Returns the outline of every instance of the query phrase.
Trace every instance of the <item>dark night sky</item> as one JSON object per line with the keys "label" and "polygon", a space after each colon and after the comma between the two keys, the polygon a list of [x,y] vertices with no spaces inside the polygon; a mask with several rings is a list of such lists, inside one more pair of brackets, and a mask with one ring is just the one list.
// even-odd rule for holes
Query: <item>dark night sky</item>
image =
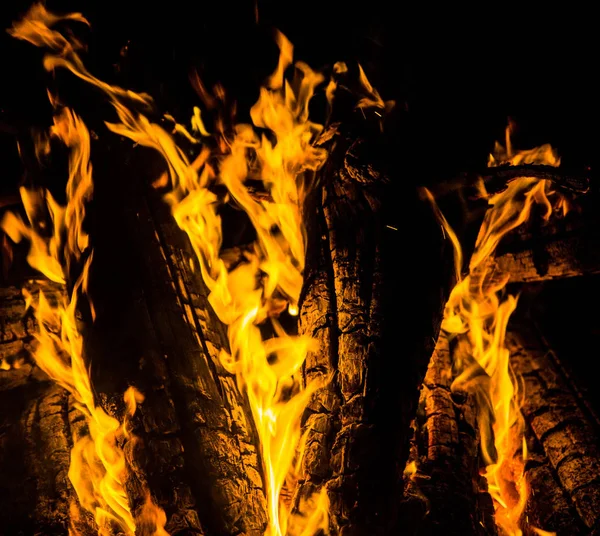
{"label": "dark night sky", "polygon": [[[276,50],[272,38],[273,27],[284,31],[296,46],[296,59],[307,61],[312,67],[327,66],[338,60],[360,61],[384,98],[395,100],[400,104],[391,129],[400,159],[406,161],[406,172],[420,176],[445,175],[483,165],[494,140],[502,136],[509,115],[518,122],[522,145],[552,142],[558,149],[566,166],[596,168],[598,129],[598,60],[594,45],[593,17],[590,13],[563,6],[553,13],[549,7],[492,5],[477,9],[463,7],[403,4],[373,0],[358,3],[329,0],[297,2],[254,0],[185,2],[180,0],[159,3],[154,9],[148,1],[48,1],[47,6],[58,11],[82,10],[93,26],[82,34],[90,44],[86,62],[91,71],[109,81],[151,93],[166,110],[187,118],[191,107],[197,102],[186,77],[189,69],[196,66],[208,82],[221,81],[243,108],[254,100],[257,87],[276,62]],[[14,163],[14,142],[9,130],[47,121],[49,110],[46,104],[45,87],[46,76],[41,67],[41,54],[28,44],[19,43],[3,33],[0,40],[3,62],[3,81],[0,85],[0,146],[11,173],[18,173],[18,163]],[[0,22],[4,28],[27,7],[28,2],[3,2]],[[129,47],[125,58],[119,54],[125,45]]]}

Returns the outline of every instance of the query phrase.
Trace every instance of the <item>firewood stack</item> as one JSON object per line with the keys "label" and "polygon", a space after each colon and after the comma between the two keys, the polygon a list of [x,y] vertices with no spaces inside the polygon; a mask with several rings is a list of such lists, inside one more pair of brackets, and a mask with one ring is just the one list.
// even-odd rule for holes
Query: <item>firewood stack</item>
{"label": "firewood stack", "polygon": [[[303,438],[299,477],[285,484],[282,499],[299,515],[303,501],[322,488],[326,492],[331,536],[446,535],[497,535],[493,502],[484,479],[476,401],[469,392],[455,388],[455,349],[452,336],[441,329],[445,306],[459,276],[453,243],[435,205],[413,177],[398,176],[399,150],[381,130],[387,107],[360,72],[362,87],[377,106],[359,107],[355,101],[335,113],[316,142],[329,154],[302,211],[307,233],[306,266],[297,322],[284,311],[280,315],[288,330],[314,338],[319,346],[309,354],[300,371],[305,384],[320,381],[302,417]],[[230,350],[225,326],[213,311],[192,244],[176,223],[160,191],[164,162],[149,148],[119,137],[100,139],[94,129],[104,128],[105,117],[92,110],[90,124],[94,164],[93,198],[86,207],[85,229],[93,246],[93,261],[85,291],[91,303],[77,308],[76,323],[83,340],[82,357],[92,385],[94,405],[121,424],[128,415],[126,434],[118,440],[127,466],[122,491],[138,536],[239,536],[263,536],[267,530],[269,493],[258,433],[247,394],[221,359]],[[65,286],[53,287],[26,266],[27,250],[3,237],[2,262],[0,367],[0,532],[10,535],[97,535],[97,520],[80,506],[69,475],[73,444],[90,430],[68,391],[50,380],[34,362],[36,324],[21,289],[59,296],[72,291],[83,266],[69,265]],[[530,488],[525,514],[531,536],[539,529],[563,535],[600,534],[600,478],[599,427],[555,357],[525,319],[512,324],[509,339],[513,370],[523,379],[525,394],[522,410],[527,425],[526,474]],[[587,195],[565,219],[542,226],[533,223],[511,233],[497,250],[496,272],[509,275],[511,284],[529,284],[600,273],[600,224],[596,191],[588,194],[588,178],[542,166],[506,166],[435,183],[432,195],[456,231],[468,262],[488,203],[468,196],[474,180],[483,180],[489,192],[501,192],[514,178],[531,176],[549,180],[560,191]],[[224,241],[230,261],[256,238],[246,215],[221,191]],[[28,179],[61,175],[60,170],[43,167],[32,149],[20,152]],[[149,502],[165,512],[164,532],[150,530],[145,515]],[[133,385],[140,396],[135,413],[129,414],[123,395]],[[0,205],[1,210],[21,210],[12,191]],[[268,198],[268,192],[250,191],[251,196]]]}
{"label": "firewood stack", "polygon": [[[493,505],[482,476],[474,402],[468,393],[453,390],[452,346],[444,332],[438,336],[444,303],[453,284],[451,249],[426,203],[416,194],[406,202],[404,214],[397,209],[397,192],[373,160],[377,151],[364,142],[356,144],[357,132],[339,131],[332,139],[332,155],[306,211],[309,239],[309,254],[298,330],[319,340],[319,350],[308,357],[303,370],[307,381],[318,376],[325,382],[313,397],[303,420],[307,436],[302,479],[287,493],[294,504],[323,485],[329,493],[331,534],[496,534]],[[96,219],[95,304],[100,321],[86,324],[86,343],[100,403],[109,411],[119,412],[119,398],[127,384],[135,384],[146,397],[131,423],[138,440],[126,457],[132,471],[126,487],[134,516],[143,506],[145,486],[167,514],[166,530],[173,534],[262,535],[266,525],[265,497],[257,441],[246,400],[219,361],[219,350],[227,347],[223,329],[208,304],[207,291],[190,262],[192,248],[172,220],[159,195],[144,185],[153,164],[141,153],[126,164],[142,178],[113,197],[118,178],[98,182],[96,211],[110,206],[111,219]],[[65,390],[51,383],[30,359],[35,325],[21,295],[22,275],[11,271],[2,292],[2,360],[8,364],[0,373],[2,407],[0,524],[7,534],[65,534],[70,522],[83,534],[94,534],[94,521],[82,511],[74,521],[76,500],[67,475],[72,434],[83,424]],[[531,490],[526,511],[531,526],[562,535],[597,533],[600,521],[600,465],[597,423],[586,412],[555,357],[526,322],[513,325],[509,338],[513,367],[525,380],[525,403],[522,409],[528,426],[526,472]],[[594,249],[598,231],[590,205],[554,227],[524,230],[511,236],[496,260],[518,283],[598,272]],[[539,240],[549,245],[545,265],[540,259]],[[400,304],[412,306],[410,321]],[[402,232],[410,224],[419,232]],[[397,263],[400,250],[406,261]]]}

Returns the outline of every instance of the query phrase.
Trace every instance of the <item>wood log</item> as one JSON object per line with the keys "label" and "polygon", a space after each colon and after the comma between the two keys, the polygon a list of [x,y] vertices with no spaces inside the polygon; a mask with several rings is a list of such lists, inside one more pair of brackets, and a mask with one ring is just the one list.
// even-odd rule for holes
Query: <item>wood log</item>
{"label": "wood log", "polygon": [[525,394],[522,410],[531,431],[530,441],[534,455],[527,465],[527,474],[533,492],[529,496],[528,512],[541,528],[561,534],[597,534],[600,530],[600,455],[597,423],[592,422],[577,396],[562,373],[558,358],[543,341],[529,323],[513,323],[507,337],[507,345],[511,353],[511,362],[516,373],[523,377]]}
{"label": "wood log", "polygon": [[[434,217],[430,206],[421,201],[416,190],[395,183],[383,174],[372,174],[369,162],[379,141],[375,135],[367,144],[357,134],[339,133],[333,137],[333,150],[322,176],[323,191],[308,208],[309,248],[317,257],[308,259],[305,294],[300,309],[300,331],[314,336],[320,341],[320,351],[309,356],[305,368],[306,381],[317,377],[330,379],[315,395],[307,413],[308,447],[304,462],[305,480],[300,483],[298,495],[325,485],[329,494],[332,532],[346,535],[391,534],[400,529],[398,513],[402,487],[402,471],[409,452],[410,425],[418,400],[418,388],[423,379],[439,328],[444,303],[452,284],[452,251]],[[364,164],[350,174],[344,164],[354,157]]]}
{"label": "wood log", "polygon": [[[569,382],[562,374],[558,358],[539,337],[528,319],[518,318],[509,325],[507,340],[513,369],[524,381],[524,405],[522,410],[528,425],[526,433],[528,452],[525,469],[529,490],[525,514],[527,521],[525,535],[534,536],[536,527],[562,536],[596,534],[599,528],[597,499],[600,476],[598,424]],[[494,534],[493,508],[483,480],[478,474],[477,455],[479,440],[472,403],[466,393],[449,391],[453,377],[447,341],[442,331],[422,388],[419,408],[414,426],[415,436],[412,442],[410,461],[416,463],[405,476],[404,527],[408,534]]]}
{"label": "wood log", "polygon": [[426,374],[419,400],[419,406],[413,427],[415,434],[411,442],[411,452],[405,475],[405,495],[403,501],[403,515],[405,534],[423,535],[427,534],[492,535],[497,533],[494,518],[494,510],[485,479],[480,475],[479,444],[479,433],[476,418],[476,410],[474,398],[466,392],[450,389],[454,378],[451,353],[447,336],[442,330],[439,337]]}
{"label": "wood log", "polygon": [[588,174],[553,166],[533,164],[523,164],[521,165],[505,165],[487,168],[478,172],[465,172],[451,179],[440,182],[431,188],[437,200],[438,199],[460,190],[468,189],[483,181],[487,191],[492,194],[503,190],[509,181],[523,177],[537,178],[541,180],[550,180],[560,191],[580,194],[587,193],[590,189],[590,179]]}
{"label": "wood log", "polygon": [[[94,201],[88,208],[85,225],[92,238],[94,250],[89,290],[96,316],[94,320],[85,300],[80,300],[80,327],[84,340],[85,359],[89,364],[98,404],[122,422],[124,415],[123,393],[132,384],[145,396],[129,425],[136,439],[123,445],[129,470],[125,485],[134,519],[140,522],[148,494],[167,514],[166,530],[173,536],[210,533],[216,535],[240,534],[262,536],[266,526],[266,509],[257,441],[247,402],[237,389],[234,378],[220,366],[219,351],[227,348],[224,329],[208,305],[206,288],[189,263],[193,253],[186,237],[177,228],[165,204],[149,186],[163,165],[148,151],[134,152],[131,163],[122,155],[131,149],[128,141],[121,145],[94,144],[96,159]],[[19,517],[6,507],[7,525],[29,533],[27,527],[41,527],[38,534],[67,534],[69,517],[84,536],[98,533],[84,512],[70,509],[72,500],[45,499],[40,494],[38,514],[29,499],[23,502],[23,515]],[[34,322],[30,316],[23,321],[16,313],[0,323],[4,342],[0,357],[9,365],[26,361]],[[18,407],[8,423],[25,421],[15,437],[20,441],[40,431],[38,407],[56,407],[55,402],[46,403],[42,389],[27,390],[31,394],[21,416]],[[39,483],[54,498],[53,489],[39,474],[50,452],[54,452],[54,444],[35,440],[35,463],[23,463],[23,476],[15,479],[8,468],[6,484],[26,480]],[[5,384],[7,401],[25,396],[20,393],[31,377],[25,365],[0,376],[0,385]],[[85,425],[63,400],[61,413],[66,433]],[[63,481],[67,474],[72,438],[58,434],[55,441],[61,441]],[[20,271],[27,248],[17,247],[10,278],[18,280],[31,273]],[[113,170],[126,162],[124,172],[138,179],[127,182]],[[48,397],[66,397],[64,391],[52,389]],[[8,453],[20,448],[10,435]],[[44,376],[44,388],[53,387]]]}
{"label": "wood log", "polygon": [[[97,316],[95,322],[88,321],[85,334],[86,353],[92,364],[92,378],[102,404],[108,410],[122,407],[122,392],[132,384],[146,397],[133,421],[133,433],[139,438],[128,458],[132,471],[127,487],[134,515],[138,516],[145,500],[144,489],[149,489],[156,503],[164,509],[168,519],[166,527],[170,534],[262,535],[266,527],[265,500],[256,437],[247,403],[236,387],[234,378],[223,369],[219,361],[219,351],[227,348],[224,329],[210,308],[205,287],[198,272],[189,266],[194,254],[187,238],[177,227],[165,204],[149,187],[163,163],[151,152],[141,148],[131,154],[128,143],[124,145],[126,167],[124,174],[139,177],[124,186],[113,176],[114,156],[105,155],[106,167],[95,166],[96,188],[92,213],[100,215],[92,221],[90,231],[94,246],[90,293]],[[112,152],[119,154],[118,145]]]}
{"label": "wood log", "polygon": [[510,275],[510,282],[518,283],[525,282],[535,282],[570,277],[595,274],[600,272],[600,221],[597,208],[598,200],[596,195],[590,194],[576,201],[575,209],[562,218],[554,218],[546,224],[540,223],[540,219],[536,218],[516,231],[507,236],[498,248],[496,262],[499,270]]}
{"label": "wood log", "polygon": [[31,352],[35,347],[36,324],[30,311],[26,311],[21,290],[14,287],[0,288],[0,353],[6,366],[19,367],[0,370],[0,500],[0,525],[4,534],[38,534],[62,536],[68,533],[70,525],[84,536],[97,534],[97,528],[91,516],[78,507],[76,495],[67,475],[70,463],[70,454],[74,434],[83,423],[83,416],[73,405],[73,400],[65,390],[55,384],[33,362]]}
{"label": "wood log", "polygon": [[[598,192],[591,188],[589,177],[549,166],[523,165],[491,168],[480,174],[464,173],[452,180],[432,186],[431,190],[442,211],[459,238],[465,259],[469,259],[488,205],[487,200],[481,199],[474,185],[483,179],[488,193],[495,193],[503,190],[510,181],[522,177],[534,177],[552,182],[554,189],[564,196],[569,206],[569,211],[565,217],[556,214],[546,222],[540,213],[531,218],[517,229],[507,234],[499,245],[496,254],[496,264],[499,273],[510,274],[510,281],[514,283],[531,282],[600,273],[600,220],[598,216]],[[534,213],[542,211],[534,207]]]}

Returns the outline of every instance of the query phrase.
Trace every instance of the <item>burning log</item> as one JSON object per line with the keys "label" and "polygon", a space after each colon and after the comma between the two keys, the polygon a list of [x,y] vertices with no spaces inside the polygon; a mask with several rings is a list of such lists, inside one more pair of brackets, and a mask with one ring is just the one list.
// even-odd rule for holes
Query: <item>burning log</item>
{"label": "burning log", "polygon": [[[119,463],[115,477],[96,448],[97,466],[116,484],[117,509],[126,515],[115,522],[128,534],[185,533],[282,535],[305,514],[301,505],[323,486],[329,497],[332,533],[350,535],[396,533],[403,526],[401,469],[408,456],[412,417],[455,274],[451,245],[430,207],[415,190],[395,185],[374,164],[378,136],[344,125],[329,133],[330,157],[317,190],[305,210],[309,225],[311,259],[304,271],[304,235],[300,209],[309,180],[326,159],[325,151],[310,144],[321,127],[307,120],[310,97],[323,78],[300,63],[296,84],[284,84],[283,72],[291,61],[291,45],[280,35],[281,63],[250,114],[256,127],[270,131],[276,140],[238,124],[233,137],[213,152],[209,141],[192,163],[166,130],[128,106],[150,107],[150,97],[105,84],[86,71],[72,42],[38,23],[58,21],[41,6],[33,6],[34,23],[12,28],[15,35],[55,50],[45,58],[46,68],[67,67],[72,73],[105,92],[120,119],[107,127],[145,147],[131,163],[116,145],[104,146],[90,219],[83,218],[91,195],[90,137],[86,127],[66,108],[56,114],[54,132],[71,150],[66,210],[47,202],[60,246],[63,233],[71,239],[62,252],[14,217],[11,238],[39,238],[56,276],[72,294],[61,312],[71,304],[67,342],[83,342],[73,351],[53,339],[61,352],[57,360],[73,378],[79,370],[83,390],[57,375],[53,377],[76,398],[93,435],[97,418],[109,423],[109,446]],[[457,530],[476,533],[490,524],[476,462],[477,431],[470,401],[454,393],[440,371],[451,361],[441,341],[423,391],[425,410],[413,448],[424,468],[446,466],[437,473],[439,488],[427,490],[433,501],[456,487],[456,509],[439,508],[423,525],[433,530],[457,522]],[[231,268],[222,257],[221,201],[242,207],[255,232],[245,261]],[[281,506],[280,491],[286,476],[297,476],[293,468],[301,414],[316,382],[321,381],[305,415],[304,469],[294,491],[295,519]],[[162,202],[147,190],[156,175],[156,161],[148,156],[147,147],[158,150],[167,161],[173,189],[168,197],[176,221],[192,240],[185,239]],[[473,327],[463,313],[476,309],[478,298],[467,284],[455,302],[454,333],[466,333]],[[549,170],[541,166],[514,194],[542,201]],[[380,117],[386,106],[360,70],[360,81],[367,94],[356,107]],[[62,419],[47,421],[50,432],[65,422],[66,394],[58,389],[43,398],[42,418],[54,416],[46,406],[59,405]],[[289,337],[278,317],[295,313],[304,275],[307,281],[300,307],[302,338]],[[67,433],[40,443],[55,454],[62,470],[69,440]],[[315,533],[326,525],[322,502],[308,526]],[[43,525],[65,527],[65,501],[60,500],[56,516]],[[492,235],[476,253],[485,261],[498,244]],[[487,182],[505,181],[524,171],[503,168]],[[257,202],[245,185],[251,180],[263,188],[264,202]],[[94,253],[90,281],[86,278],[92,257],[83,219],[90,227]],[[568,190],[581,191],[581,182],[569,175],[564,179]],[[303,363],[312,336],[322,345]],[[458,459],[461,474],[449,476],[447,465]],[[518,456],[493,464],[487,450],[487,464],[504,468]],[[296,376],[302,365],[307,388],[303,392]],[[117,160],[132,179],[123,186]],[[492,400],[491,420],[504,414]],[[501,478],[492,475],[502,504]],[[202,144],[178,124],[190,143]],[[41,220],[29,218],[32,227],[46,228]],[[500,403],[513,411],[510,395]],[[294,144],[288,143],[290,130],[298,134]],[[78,436],[80,424],[67,419]],[[80,14],[65,16],[85,23]]]}
{"label": "burning log", "polygon": [[486,186],[487,191],[494,193],[504,188],[506,183],[517,178],[528,177],[551,181],[555,186],[561,190],[579,194],[588,192],[590,183],[589,178],[586,174],[577,173],[548,165],[540,164],[518,164],[516,165],[507,165],[489,168],[482,172],[479,176]]}
{"label": "burning log", "polygon": [[8,287],[0,291],[0,316],[2,324],[2,340],[0,344],[3,366],[0,372],[0,397],[3,408],[11,410],[2,412],[0,451],[1,495],[3,499],[0,503],[0,523],[5,534],[29,533],[34,534],[63,535],[70,524],[82,534],[92,534],[96,531],[92,517],[78,506],[75,492],[68,477],[73,437],[84,423],[83,415],[74,407],[74,401],[68,392],[50,380],[44,372],[32,362],[30,353],[35,343],[36,326],[31,311],[27,311],[20,288]]}
{"label": "burning log", "polygon": [[600,273],[600,222],[597,215],[598,194],[590,189],[590,178],[584,174],[564,172],[559,168],[543,165],[515,165],[493,167],[480,174],[462,174],[456,179],[432,188],[436,200],[443,207],[442,211],[448,216],[459,237],[467,258],[471,253],[469,244],[473,244],[488,205],[480,199],[480,194],[474,188],[478,184],[484,184],[487,192],[493,194],[502,191],[515,179],[526,177],[549,181],[553,188],[567,199],[568,213],[545,221],[538,215],[507,235],[499,245],[495,256],[496,268],[499,273],[510,274],[510,283],[523,283]]}
{"label": "burning log", "polygon": [[405,493],[402,518],[405,522],[406,534],[427,534],[486,535],[497,534],[491,497],[487,492],[486,480],[480,475],[480,462],[478,454],[480,437],[476,419],[476,404],[473,396],[466,392],[451,388],[454,378],[451,351],[447,334],[441,332],[429,365],[421,391],[416,419],[413,425],[415,434],[411,442],[411,455],[405,473]]}
{"label": "burning log", "polygon": [[526,225],[516,233],[509,235],[498,251],[496,262],[499,270],[510,275],[510,282],[532,282],[600,273],[600,223],[598,219],[597,196],[591,193],[577,201],[576,209],[562,218],[556,218],[544,225]]}
{"label": "burning log", "polygon": [[534,453],[527,463],[527,472],[533,492],[529,497],[528,514],[534,522],[548,530],[563,534],[596,533],[600,527],[600,455],[597,430],[598,422],[594,423],[584,411],[580,402],[562,373],[557,356],[546,346],[532,326],[521,321],[511,328],[507,342],[513,357],[512,362],[516,373],[523,377],[526,396],[522,410],[532,432],[530,437]]}
{"label": "burning log", "polygon": [[[339,134],[334,137],[334,148],[322,175],[323,193],[315,198],[307,212],[309,223],[309,250],[314,256],[308,262],[304,297],[300,309],[300,331],[315,337],[321,342],[319,351],[308,356],[304,371],[307,381],[319,376],[328,382],[315,394],[307,412],[305,425],[308,435],[304,460],[305,480],[300,482],[298,495],[325,484],[329,493],[331,522],[335,532],[341,534],[391,534],[398,522],[398,507],[402,489],[402,468],[408,455],[411,420],[417,405],[419,386],[423,379],[442,317],[443,306],[452,285],[452,252],[428,205],[408,189],[395,190],[384,174],[372,174],[369,153],[377,143],[376,135],[369,144],[355,141],[356,134]],[[362,165],[349,174],[345,164],[359,152]],[[419,229],[418,233],[406,233],[409,228]]]}
{"label": "burning log", "polygon": [[590,180],[587,174],[566,170],[548,165],[538,164],[518,164],[516,165],[504,165],[488,168],[478,173],[462,173],[457,177],[451,180],[445,181],[438,185],[434,189],[437,198],[447,195],[452,192],[483,184],[489,193],[495,193],[504,189],[508,182],[518,178],[527,177],[550,181],[558,188],[563,191],[579,194],[588,192],[590,188]]}
{"label": "burning log", "polygon": [[[599,529],[599,499],[600,465],[597,424],[589,415],[561,370],[558,358],[544,343],[529,320],[519,318],[508,327],[507,346],[511,353],[511,363],[516,374],[522,377],[526,396],[521,410],[527,422],[527,449],[525,470],[529,491],[525,513],[529,526],[560,535],[590,534]],[[491,500],[485,489],[485,481],[480,477],[477,453],[479,437],[471,396],[452,387],[451,347],[443,331],[440,336],[421,391],[420,405],[415,424],[415,433],[405,479],[406,483],[403,517],[407,534],[496,534]],[[539,534],[531,528],[526,534]]]}
{"label": "burning log", "polygon": [[106,393],[105,406],[110,406],[127,385],[135,385],[145,398],[132,422],[132,433],[139,439],[127,459],[133,470],[128,492],[140,509],[143,504],[143,491],[146,487],[167,514],[167,531],[172,534],[187,530],[192,533],[263,535],[266,526],[265,501],[255,430],[249,417],[247,402],[237,390],[233,376],[224,370],[219,359],[220,350],[228,347],[224,330],[207,301],[208,291],[198,274],[189,240],[177,227],[164,202],[149,187],[157,161],[141,150],[128,165],[140,179],[116,199],[112,195],[119,188],[107,175],[96,186],[95,210],[113,212],[112,224],[103,219],[92,232],[95,240],[94,279],[90,290],[98,318],[86,328],[86,343],[92,364],[94,381],[99,393]]}

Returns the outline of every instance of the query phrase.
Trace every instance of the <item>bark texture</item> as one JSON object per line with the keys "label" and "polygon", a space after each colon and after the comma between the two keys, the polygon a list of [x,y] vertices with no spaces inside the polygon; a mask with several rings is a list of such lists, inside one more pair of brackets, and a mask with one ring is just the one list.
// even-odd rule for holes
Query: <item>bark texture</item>
{"label": "bark texture", "polygon": [[406,534],[420,534],[492,535],[496,533],[492,500],[488,493],[485,479],[480,475],[479,444],[479,433],[476,418],[475,400],[468,393],[450,389],[454,380],[451,352],[446,334],[441,332],[429,365],[421,391],[416,419],[413,425],[415,434],[411,443],[411,453],[405,474],[405,497],[403,501],[403,516]]}
{"label": "bark texture", "polygon": [[309,355],[305,367],[306,380],[320,379],[326,383],[314,396],[306,415],[308,439],[304,464],[305,480],[299,483],[298,496],[325,485],[328,490],[333,534],[347,535],[392,534],[399,530],[398,506],[402,488],[402,470],[408,456],[411,418],[418,403],[418,388],[423,379],[439,328],[444,304],[451,285],[451,253],[429,206],[421,201],[415,189],[400,187],[368,162],[378,138],[370,145],[347,134],[337,134],[333,140],[332,154],[323,173],[323,191],[309,205],[309,251],[315,255],[309,258],[305,284],[306,292],[300,309],[300,332],[315,336],[321,345],[317,353]]}
{"label": "bark texture", "polygon": [[[600,530],[600,458],[598,424],[591,420],[561,371],[557,358],[529,325],[518,325],[511,329],[507,339],[515,371],[523,376],[526,395],[522,411],[531,429],[531,438],[543,449],[544,459],[534,458],[529,462],[528,474],[534,492],[531,496],[529,508],[539,520],[541,528],[561,534],[598,534]],[[570,508],[564,509],[566,503]]]}
{"label": "bark texture", "polygon": [[597,195],[590,194],[576,201],[575,208],[563,218],[553,218],[546,224],[529,223],[507,237],[499,247],[496,261],[499,269],[505,273],[510,273],[510,282],[534,282],[569,277],[594,274],[600,272],[600,221],[598,217],[598,206]]}
{"label": "bark texture", "polygon": [[101,219],[93,229],[94,257],[92,280],[97,284],[90,291],[97,314],[96,321],[87,325],[86,340],[87,353],[93,367],[93,380],[105,408],[119,408],[121,395],[129,385],[134,385],[146,398],[133,420],[133,433],[139,438],[128,458],[133,469],[128,487],[134,514],[139,517],[145,500],[145,489],[149,489],[155,500],[168,514],[167,530],[172,534],[262,535],[266,526],[265,503],[256,435],[246,400],[238,391],[234,378],[221,367],[218,353],[228,349],[224,329],[207,303],[208,292],[194,263],[194,255],[187,237],[177,228],[168,208],[156,192],[148,191],[146,185],[154,179],[161,164],[151,153],[141,148],[127,164],[145,180],[134,181],[115,198],[116,184],[110,184],[108,167],[106,186],[99,178],[94,209],[103,215],[112,210],[113,220]]}
{"label": "bark texture", "polygon": [[7,368],[0,370],[0,505],[0,525],[3,534],[61,536],[67,534],[70,524],[86,535],[97,533],[93,519],[79,508],[74,490],[68,478],[70,454],[74,436],[83,424],[83,415],[73,406],[73,400],[65,390],[55,384],[33,362],[31,353],[35,347],[36,324],[31,312],[26,310],[21,290],[14,287],[0,288],[0,353]]}
{"label": "bark texture", "polygon": [[[161,197],[147,186],[162,171],[161,162],[146,150],[135,151],[131,157],[122,156],[129,148],[118,144],[101,146],[96,152],[94,200],[87,210],[85,226],[94,248],[89,291],[95,319],[85,299],[79,299],[79,321],[84,340],[84,358],[89,365],[98,405],[122,422],[125,412],[123,393],[132,385],[145,396],[129,425],[136,439],[122,444],[130,470],[125,483],[129,504],[141,534],[151,529],[143,520],[148,496],[167,513],[166,530],[173,536],[197,534],[262,536],[266,526],[266,505],[257,440],[246,399],[237,389],[234,378],[221,367],[219,353],[228,349],[224,329],[207,302],[208,293],[193,263],[193,253],[186,237],[180,232]],[[66,430],[82,425],[67,405],[66,394],[46,380],[30,388],[26,354],[32,339],[33,319],[7,313],[2,322],[2,368],[22,364],[22,368],[3,372],[2,381],[6,386],[7,407],[16,405],[15,415],[6,416],[11,431],[7,453],[19,448],[19,442],[34,438],[33,471],[46,468],[47,451],[63,457],[60,476],[64,482],[69,464],[71,436],[50,435],[48,441],[62,441],[56,448],[37,438],[46,433],[32,415],[49,413],[43,408],[61,405],[59,413]],[[9,526],[33,534],[27,527],[42,527],[40,534],[65,534],[71,500],[29,471],[29,465],[23,461],[23,478],[39,481],[40,490],[56,502],[40,498],[35,504],[48,504],[48,522],[37,520],[47,510],[42,506],[38,515],[31,500],[23,503],[32,507],[20,517],[8,507]],[[3,299],[9,312],[13,292],[24,305],[17,289]],[[23,264],[21,248],[15,248],[14,266]],[[123,182],[123,173],[136,178]],[[13,397],[23,401],[7,403]]]}

